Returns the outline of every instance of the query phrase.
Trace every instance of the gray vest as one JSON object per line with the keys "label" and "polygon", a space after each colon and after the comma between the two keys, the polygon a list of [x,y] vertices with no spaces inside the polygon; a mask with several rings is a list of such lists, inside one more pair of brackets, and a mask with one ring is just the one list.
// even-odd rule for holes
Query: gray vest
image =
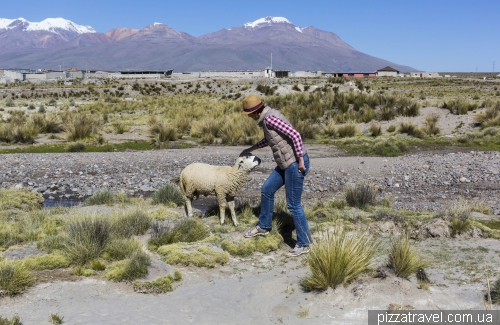
{"label": "gray vest", "polygon": [[[291,124],[281,112],[268,106],[266,106],[263,110],[258,121],[258,125],[262,127],[264,132],[264,135],[268,143],[272,150],[275,161],[280,168],[284,170],[293,163],[297,161],[297,158],[294,149],[293,141],[287,136],[279,131],[268,128],[264,121],[268,115],[272,115],[282,120],[286,123],[291,126]],[[304,146],[304,156],[307,152]]]}

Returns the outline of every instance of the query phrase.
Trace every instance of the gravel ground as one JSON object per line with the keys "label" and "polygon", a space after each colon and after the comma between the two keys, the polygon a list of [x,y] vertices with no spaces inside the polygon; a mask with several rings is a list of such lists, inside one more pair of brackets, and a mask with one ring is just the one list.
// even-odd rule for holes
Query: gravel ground
{"label": "gravel ground", "polygon": [[[379,187],[381,195],[389,195],[395,200],[394,207],[400,209],[438,211],[457,199],[482,200],[494,209],[496,214],[500,214],[500,153],[477,151],[433,152],[414,154],[393,158],[348,156],[331,146],[317,145],[307,145],[311,161],[311,169],[305,183],[304,204],[316,199],[332,197],[340,193],[344,184],[367,181]],[[184,167],[193,162],[201,162],[216,165],[232,165],[238,155],[245,147],[201,147],[192,149],[177,149],[137,152],[40,154],[10,154],[1,156],[0,171],[0,188],[24,188],[41,193],[46,199],[61,200],[82,200],[100,190],[121,191],[134,196],[148,195],[167,182],[176,178]],[[275,166],[269,148],[253,152],[263,159],[263,164],[250,174],[250,180],[239,193],[238,198],[255,199],[259,197],[259,190],[269,173]]]}

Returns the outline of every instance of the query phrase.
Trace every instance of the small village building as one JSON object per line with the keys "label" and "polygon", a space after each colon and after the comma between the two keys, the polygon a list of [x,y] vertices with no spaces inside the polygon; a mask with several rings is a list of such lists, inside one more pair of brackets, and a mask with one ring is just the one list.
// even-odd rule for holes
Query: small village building
{"label": "small village building", "polygon": [[65,79],[66,77],[66,72],[62,71],[49,71],[47,72],[46,73],[46,79],[49,80],[54,80]]}
{"label": "small village building", "polygon": [[286,70],[276,70],[275,72],[274,70],[275,77],[278,78],[285,78],[289,77],[290,73],[290,71]]}
{"label": "small village building", "polygon": [[399,75],[399,70],[397,70],[389,66],[387,66],[385,67],[376,71],[376,76],[379,77],[398,77]]}
{"label": "small village building", "polygon": [[417,78],[435,78],[442,77],[436,72],[411,72],[409,73],[410,77]]}
{"label": "small village building", "polygon": [[47,80],[46,75],[45,73],[23,73],[23,81],[27,81],[31,82],[42,81]]}

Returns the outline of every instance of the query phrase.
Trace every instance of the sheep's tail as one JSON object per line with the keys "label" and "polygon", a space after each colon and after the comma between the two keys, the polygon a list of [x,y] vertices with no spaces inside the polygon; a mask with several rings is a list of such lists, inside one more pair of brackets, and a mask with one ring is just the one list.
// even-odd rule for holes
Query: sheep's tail
{"label": "sheep's tail", "polygon": [[185,195],[186,192],[184,182],[182,180],[182,176],[180,176],[176,178],[171,180],[172,181],[178,183],[181,190],[184,195]]}

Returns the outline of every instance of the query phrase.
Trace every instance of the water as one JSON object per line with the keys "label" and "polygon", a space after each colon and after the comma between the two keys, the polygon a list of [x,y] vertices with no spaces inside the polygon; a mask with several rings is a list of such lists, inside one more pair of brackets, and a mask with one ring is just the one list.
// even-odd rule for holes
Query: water
{"label": "water", "polygon": [[58,206],[69,207],[76,206],[82,203],[82,201],[74,200],[67,200],[61,199],[63,200],[57,200],[45,199],[43,203],[43,208],[49,208]]}

